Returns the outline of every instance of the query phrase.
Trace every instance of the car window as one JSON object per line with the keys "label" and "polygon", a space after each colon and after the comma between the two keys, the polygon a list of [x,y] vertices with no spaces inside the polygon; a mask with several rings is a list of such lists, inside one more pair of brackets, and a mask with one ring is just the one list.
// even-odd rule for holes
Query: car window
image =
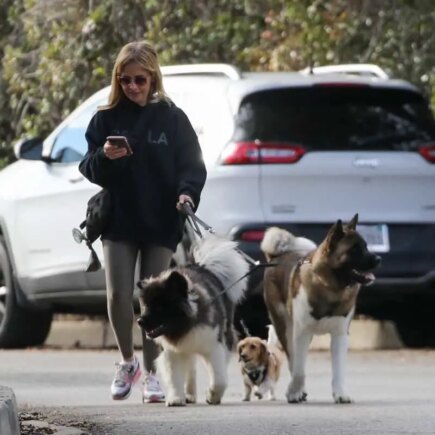
{"label": "car window", "polygon": [[103,103],[99,101],[94,104],[87,107],[75,117],[60,131],[55,140],[51,155],[52,159],[57,162],[65,163],[79,162],[87,151],[87,143],[85,137],[85,132],[88,125],[98,106]]}
{"label": "car window", "polygon": [[310,87],[264,91],[249,95],[242,103],[237,117],[234,141],[250,141],[254,140],[286,142],[301,144],[307,149],[320,150],[416,150],[421,143],[433,142],[435,138],[435,123],[431,112],[425,99],[420,94],[411,91],[363,86],[314,86]]}

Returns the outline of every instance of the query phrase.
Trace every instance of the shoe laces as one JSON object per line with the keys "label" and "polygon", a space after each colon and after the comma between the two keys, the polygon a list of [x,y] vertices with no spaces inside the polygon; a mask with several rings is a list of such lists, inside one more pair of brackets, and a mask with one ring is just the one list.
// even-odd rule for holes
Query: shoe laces
{"label": "shoe laces", "polygon": [[160,392],[161,390],[161,388],[158,380],[156,376],[152,373],[151,373],[146,376],[144,384],[145,384],[145,388],[147,391],[151,391]]}
{"label": "shoe laces", "polygon": [[136,361],[132,363],[115,363],[116,369],[114,384],[117,386],[121,386],[125,385],[128,381],[129,376],[133,373]]}

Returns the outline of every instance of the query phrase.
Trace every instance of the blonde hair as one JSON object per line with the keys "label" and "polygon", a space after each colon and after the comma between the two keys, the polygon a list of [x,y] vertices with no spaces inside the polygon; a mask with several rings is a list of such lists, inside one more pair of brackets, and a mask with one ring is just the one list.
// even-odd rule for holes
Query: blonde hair
{"label": "blonde hair", "polygon": [[113,68],[111,82],[111,89],[107,105],[99,107],[99,110],[110,109],[118,104],[123,94],[118,78],[125,66],[131,63],[136,63],[146,70],[151,75],[152,81],[149,97],[149,102],[164,101],[170,101],[164,89],[162,79],[162,75],[159,64],[157,52],[151,44],[145,41],[131,42],[122,47],[117,57]]}

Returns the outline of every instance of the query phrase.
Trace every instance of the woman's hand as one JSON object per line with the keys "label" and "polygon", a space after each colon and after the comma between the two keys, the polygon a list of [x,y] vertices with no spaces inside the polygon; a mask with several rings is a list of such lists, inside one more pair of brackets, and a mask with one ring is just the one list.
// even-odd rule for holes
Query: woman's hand
{"label": "woman's hand", "polygon": [[113,145],[109,142],[106,141],[103,147],[103,150],[105,157],[111,160],[117,159],[123,157],[127,155],[127,151],[126,148]]}
{"label": "woman's hand", "polygon": [[188,202],[193,210],[194,206],[194,203],[190,196],[183,194],[182,193],[179,197],[178,202],[176,205],[177,209],[180,211],[182,211],[182,205],[187,202],[187,204]]}

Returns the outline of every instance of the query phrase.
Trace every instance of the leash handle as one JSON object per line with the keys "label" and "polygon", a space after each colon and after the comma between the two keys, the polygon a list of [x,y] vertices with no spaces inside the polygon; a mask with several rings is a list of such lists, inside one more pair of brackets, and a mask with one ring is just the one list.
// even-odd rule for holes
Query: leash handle
{"label": "leash handle", "polygon": [[[189,202],[184,202],[181,207],[182,207],[182,211],[187,217],[187,219],[192,228],[199,238],[203,238],[203,235],[199,227],[199,225],[205,230],[212,234],[214,234],[213,228],[198,217],[196,215],[193,211],[192,206]],[[236,248],[239,253],[243,256],[245,260],[253,266],[256,267],[261,265],[261,261],[255,260],[247,254],[238,248]]]}
{"label": "leash handle", "polygon": [[[242,280],[251,274],[255,271],[260,268],[265,268],[275,266],[278,264],[276,263],[262,263],[258,260],[255,260],[248,255],[240,249],[236,248],[237,252],[244,257],[245,260],[253,266],[250,270],[241,277],[232,283],[227,287],[213,297],[208,303],[211,304]],[[192,206],[189,202],[184,202],[181,206],[181,212],[186,215],[188,221],[195,233],[201,238],[203,238],[199,225],[203,228],[210,233],[214,233],[213,228],[197,217],[193,211]]]}
{"label": "leash handle", "polygon": [[202,232],[201,231],[195,219],[193,218],[195,217],[191,204],[187,201],[181,205],[181,212],[185,215],[186,215],[187,220],[191,226],[193,230],[199,238],[203,238]]}
{"label": "leash handle", "polygon": [[182,210],[181,210],[186,216],[189,223],[194,231],[198,236],[199,238],[203,238],[203,235],[199,227],[200,224],[204,229],[210,233],[214,233],[212,227],[208,225],[194,214],[192,207],[192,204],[187,201],[182,204]]}
{"label": "leash handle", "polygon": [[[194,214],[191,204],[188,202],[184,202],[182,205],[182,212],[186,215],[188,220],[194,231],[200,238],[204,238],[201,231],[199,225],[205,230],[212,234],[214,234],[213,228],[203,221],[198,217]],[[236,248],[239,253],[243,256],[246,261],[256,268],[256,267],[263,266],[259,260],[255,260],[247,254],[240,249]]]}
{"label": "leash handle", "polygon": [[200,225],[207,231],[211,233],[215,233],[214,232],[213,228],[203,221],[197,216],[195,214],[193,211],[192,206],[189,202],[186,202],[182,204],[183,210],[185,213],[187,215],[194,221],[198,223]]}

